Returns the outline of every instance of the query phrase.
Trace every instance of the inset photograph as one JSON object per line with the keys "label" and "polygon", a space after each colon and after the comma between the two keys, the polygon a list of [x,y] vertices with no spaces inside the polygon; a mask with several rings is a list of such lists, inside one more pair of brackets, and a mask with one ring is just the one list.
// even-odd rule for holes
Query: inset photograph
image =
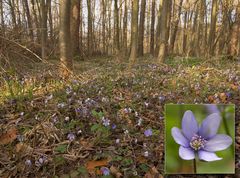
{"label": "inset photograph", "polygon": [[165,173],[168,174],[235,174],[235,149],[234,145],[235,135],[235,105],[224,105],[206,104],[200,105],[192,104],[194,105],[184,104],[169,104],[165,106],[165,116],[166,120],[165,129],[166,134],[165,147]]}

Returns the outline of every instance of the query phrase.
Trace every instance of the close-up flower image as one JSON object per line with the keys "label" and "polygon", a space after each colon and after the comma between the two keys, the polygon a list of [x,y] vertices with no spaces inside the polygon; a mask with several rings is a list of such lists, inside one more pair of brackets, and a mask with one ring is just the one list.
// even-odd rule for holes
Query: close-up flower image
{"label": "close-up flower image", "polygon": [[234,173],[234,105],[166,105],[166,142],[165,169],[166,173],[173,174],[183,173],[190,174],[217,173]]}

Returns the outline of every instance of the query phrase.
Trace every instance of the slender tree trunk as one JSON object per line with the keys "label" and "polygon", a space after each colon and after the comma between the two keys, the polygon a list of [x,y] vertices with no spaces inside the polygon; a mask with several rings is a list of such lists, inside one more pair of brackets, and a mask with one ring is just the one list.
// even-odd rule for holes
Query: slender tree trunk
{"label": "slender tree trunk", "polygon": [[8,0],[8,3],[10,7],[11,16],[12,20],[13,28],[16,29],[17,25],[17,23],[15,11],[14,7],[15,7],[14,1]]}
{"label": "slender tree trunk", "polygon": [[203,47],[202,47],[204,44],[204,27],[205,11],[205,1],[200,1],[199,4],[199,13],[200,13],[198,21],[198,25],[197,40],[197,46],[198,54],[199,56],[203,55]]}
{"label": "slender tree trunk", "polygon": [[118,0],[114,0],[114,33],[115,31],[114,38],[115,53],[118,57],[120,50],[119,52],[120,48],[119,33],[119,11],[118,4]]}
{"label": "slender tree trunk", "polygon": [[72,55],[71,42],[70,28],[71,10],[71,1],[61,0],[60,1],[60,22],[59,35],[60,53],[61,71],[60,71],[63,78],[64,78],[68,77],[73,69]]}
{"label": "slender tree trunk", "polygon": [[144,44],[143,46],[144,40],[144,30],[145,18],[146,4],[146,0],[141,0],[141,5],[140,20],[139,28],[138,43],[138,54],[139,56],[143,56],[144,54]]}
{"label": "slender tree trunk", "polygon": [[28,27],[29,34],[31,39],[33,40],[34,38],[33,28],[32,24],[32,20],[29,8],[28,1],[29,0],[23,0],[23,2],[25,9],[27,19]]}
{"label": "slender tree trunk", "polygon": [[155,8],[156,4],[155,0],[152,0],[152,7],[151,22],[151,32],[150,47],[150,52],[153,57],[154,55],[154,49],[155,39],[154,41],[155,35],[154,37],[155,29]]}
{"label": "slender tree trunk", "polygon": [[137,57],[137,48],[138,32],[138,16],[139,4],[139,0],[132,0],[132,13],[131,30],[131,50],[130,57],[129,59],[130,63],[134,63],[136,61]]}
{"label": "slender tree trunk", "polygon": [[188,18],[188,14],[187,10],[184,14],[184,21],[183,36],[182,49],[182,53],[186,55],[186,51],[187,41],[187,28]]}
{"label": "slender tree trunk", "polygon": [[128,42],[128,39],[127,30],[128,32],[127,28],[128,12],[128,3],[127,5],[128,1],[126,0],[125,1],[124,15],[123,22],[123,49],[125,50],[123,50],[126,57],[128,54],[128,50],[127,46]]}
{"label": "slender tree trunk", "polygon": [[156,43],[155,52],[155,56],[157,57],[159,53],[160,41],[161,24],[162,9],[163,4],[163,0],[160,0],[159,7],[158,18],[158,22],[156,32]]}
{"label": "slender tree trunk", "polygon": [[51,0],[47,0],[48,14],[49,23],[50,35],[51,42],[54,42],[53,25],[52,14],[52,2],[51,4],[52,1]]}
{"label": "slender tree trunk", "polygon": [[158,62],[160,62],[160,63],[165,61],[166,57],[167,50],[168,36],[167,32],[168,30],[168,19],[170,11],[169,12],[169,7],[171,4],[170,0],[163,0],[163,4],[161,20],[160,41],[159,53],[158,58]]}
{"label": "slender tree trunk", "polygon": [[172,31],[170,41],[170,45],[169,50],[171,53],[174,52],[174,47],[176,39],[178,28],[179,23],[182,11],[182,6],[183,0],[180,0],[179,4],[178,5],[178,13],[176,19],[174,19],[175,21],[173,23]]}
{"label": "slender tree trunk", "polygon": [[39,20],[35,6],[36,6],[35,1],[36,0],[31,0],[31,7],[33,15],[34,23],[32,23],[36,26],[34,26],[36,30],[37,31],[35,31],[37,35],[37,40],[39,44],[40,42],[41,34],[40,36],[41,32],[40,29],[40,20]]}
{"label": "slender tree trunk", "polygon": [[2,34],[5,34],[5,20],[4,16],[3,3],[4,2],[0,1],[0,10],[1,24],[1,30]]}
{"label": "slender tree trunk", "polygon": [[91,0],[87,0],[88,14],[88,38],[87,36],[88,40],[87,46],[88,50],[88,55],[91,56],[92,56],[93,52],[93,33],[92,26],[93,28],[92,24],[93,26],[92,19],[92,9]]}
{"label": "slender tree trunk", "polygon": [[101,3],[102,9],[102,37],[103,49],[103,53],[105,56],[106,52],[106,32],[105,34],[106,28],[106,7],[105,0],[102,0],[102,5]]}
{"label": "slender tree trunk", "polygon": [[46,59],[47,53],[47,7],[46,2],[45,0],[41,0],[41,15],[42,13],[41,18],[42,16],[41,21],[41,38],[42,54],[41,52],[42,56],[42,59]]}
{"label": "slender tree trunk", "polygon": [[83,22],[83,11],[82,4],[82,0],[80,0],[80,22],[79,26],[80,24],[79,31],[80,31],[79,38],[79,47],[80,55],[81,59],[84,59],[83,44],[83,27],[84,29]]}
{"label": "slender tree trunk", "polygon": [[72,52],[73,56],[78,56],[80,52],[79,49],[79,35],[80,19],[80,0],[71,0],[71,33],[72,49],[73,50]]}
{"label": "slender tree trunk", "polygon": [[212,0],[212,4],[211,17],[211,23],[209,37],[208,45],[209,47],[209,56],[213,56],[214,55],[215,43],[216,30],[217,14],[217,8],[218,4],[217,1],[219,0]]}

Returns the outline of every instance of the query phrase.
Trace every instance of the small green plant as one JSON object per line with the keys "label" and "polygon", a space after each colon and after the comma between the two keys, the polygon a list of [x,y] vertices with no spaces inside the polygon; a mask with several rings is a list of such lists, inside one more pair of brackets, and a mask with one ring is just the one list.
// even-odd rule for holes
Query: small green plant
{"label": "small green plant", "polygon": [[57,152],[61,153],[65,153],[67,150],[67,146],[69,145],[60,145],[56,147],[55,150]]}

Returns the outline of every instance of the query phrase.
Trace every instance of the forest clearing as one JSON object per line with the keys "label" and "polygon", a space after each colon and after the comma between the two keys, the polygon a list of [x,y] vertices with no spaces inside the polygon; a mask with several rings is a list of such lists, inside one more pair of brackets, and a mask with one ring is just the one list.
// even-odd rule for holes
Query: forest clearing
{"label": "forest clearing", "polygon": [[217,175],[188,175],[188,177],[239,177],[240,173],[240,107],[240,0],[210,0],[202,1],[180,0],[58,0],[2,0],[0,4],[0,141],[0,177],[52,177],[56,178],[99,177],[143,177],[148,178],[159,177],[185,177],[185,175],[165,175],[164,165],[165,147],[165,104],[235,104],[235,174]]}

